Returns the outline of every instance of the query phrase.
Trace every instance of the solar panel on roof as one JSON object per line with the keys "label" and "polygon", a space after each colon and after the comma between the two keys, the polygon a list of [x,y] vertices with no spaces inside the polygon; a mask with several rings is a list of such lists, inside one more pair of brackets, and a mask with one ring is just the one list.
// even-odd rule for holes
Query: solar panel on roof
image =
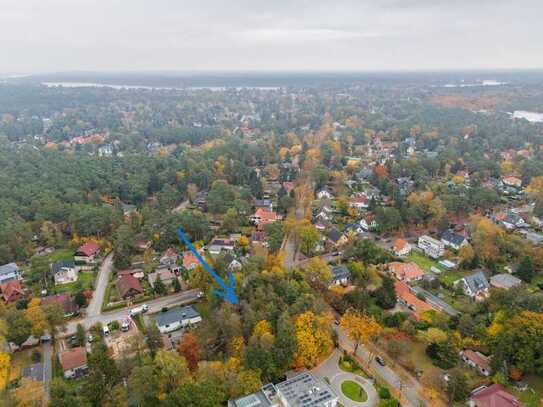
{"label": "solar panel on roof", "polygon": [[261,404],[260,399],[259,401],[258,397],[253,394],[250,395],[242,398],[237,401],[236,403],[238,407],[255,407]]}

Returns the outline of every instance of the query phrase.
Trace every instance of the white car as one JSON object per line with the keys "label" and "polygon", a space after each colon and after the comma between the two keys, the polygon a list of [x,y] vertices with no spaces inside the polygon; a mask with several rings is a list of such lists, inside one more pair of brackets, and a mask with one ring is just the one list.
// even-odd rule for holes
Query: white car
{"label": "white car", "polygon": [[149,306],[146,304],[142,304],[142,305],[132,309],[129,311],[129,315],[131,316],[135,316],[148,311],[149,310]]}
{"label": "white car", "polygon": [[104,336],[108,336],[110,333],[109,327],[106,325],[104,325],[102,329]]}
{"label": "white car", "polygon": [[130,322],[127,320],[123,320],[121,324],[120,328],[122,332],[127,332],[130,328]]}

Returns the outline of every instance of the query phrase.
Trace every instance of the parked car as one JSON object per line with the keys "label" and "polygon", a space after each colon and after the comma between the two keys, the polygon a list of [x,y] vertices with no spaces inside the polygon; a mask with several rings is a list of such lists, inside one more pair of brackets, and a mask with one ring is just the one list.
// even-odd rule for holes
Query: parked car
{"label": "parked car", "polygon": [[109,327],[106,325],[104,325],[102,329],[104,336],[108,336],[110,333]]}
{"label": "parked car", "polygon": [[123,320],[120,328],[122,332],[127,332],[130,328],[130,322],[127,320]]}
{"label": "parked car", "polygon": [[135,316],[146,312],[149,310],[149,306],[147,304],[143,304],[139,306],[130,310],[129,312],[130,316]]}
{"label": "parked car", "polygon": [[376,362],[380,365],[384,367],[385,366],[385,362],[383,358],[379,356],[376,356],[375,359]]}
{"label": "parked car", "polygon": [[94,336],[92,334],[88,334],[87,339],[88,342],[91,343],[94,341]]}

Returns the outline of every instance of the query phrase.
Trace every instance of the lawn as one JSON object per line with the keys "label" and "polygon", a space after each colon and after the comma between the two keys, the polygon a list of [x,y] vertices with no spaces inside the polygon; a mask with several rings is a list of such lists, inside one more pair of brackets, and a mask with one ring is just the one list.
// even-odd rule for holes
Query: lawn
{"label": "lawn", "polygon": [[338,364],[341,370],[351,373],[356,374],[363,377],[368,377],[358,364],[354,361],[343,358],[340,358],[339,362]]}
{"label": "lawn", "polygon": [[63,260],[73,260],[75,251],[72,249],[58,249],[49,255],[49,261],[51,262],[55,262]]}
{"label": "lawn", "polygon": [[442,271],[446,270],[436,261],[428,257],[423,254],[413,251],[405,258],[408,260],[416,263],[422,269],[427,272],[431,272],[431,268],[434,267]]}
{"label": "lawn", "polygon": [[368,398],[367,394],[364,390],[360,385],[353,381],[348,380],[341,383],[341,390],[346,397],[356,402],[365,402]]}
{"label": "lawn", "polygon": [[68,292],[75,295],[79,288],[85,289],[92,288],[94,280],[95,280],[95,276],[93,272],[78,272],[78,280],[74,282],[60,285],[56,286],[55,289],[57,293],[63,293]]}

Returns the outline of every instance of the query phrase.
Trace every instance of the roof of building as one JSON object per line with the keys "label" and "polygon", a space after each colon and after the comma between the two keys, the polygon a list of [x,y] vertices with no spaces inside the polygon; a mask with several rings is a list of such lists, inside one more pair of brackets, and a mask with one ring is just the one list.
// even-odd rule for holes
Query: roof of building
{"label": "roof of building", "polygon": [[44,379],[44,374],[43,363],[39,362],[41,363],[36,363],[25,366],[22,371],[22,376],[28,378],[30,378],[37,381],[43,381]]}
{"label": "roof of building", "polygon": [[307,373],[302,373],[276,385],[277,390],[287,401],[289,406],[296,407],[323,407],[329,405],[330,400],[337,399],[337,396],[328,385],[314,378],[311,374],[306,372]]}
{"label": "roof of building", "polygon": [[276,212],[265,209],[266,208],[259,207],[256,211],[254,216],[259,218],[265,221],[273,221],[277,220],[277,216]]}
{"label": "roof of building", "polygon": [[178,322],[185,320],[199,317],[200,315],[196,309],[191,306],[181,307],[173,308],[165,312],[162,312],[156,315],[156,321],[159,326],[164,326],[169,325],[173,323]]}
{"label": "roof of building", "polygon": [[387,265],[389,269],[399,280],[411,280],[418,279],[424,276],[425,272],[414,262],[405,263],[399,262],[392,262]]}
{"label": "roof of building", "polygon": [[431,305],[421,300],[415,295],[411,291],[410,287],[406,284],[400,281],[395,281],[395,289],[397,297],[401,299],[409,306],[414,307],[417,312],[421,312],[433,309]]}
{"label": "roof of building", "polygon": [[165,258],[173,259],[177,259],[178,255],[176,251],[172,248],[171,247],[167,249],[162,257],[162,259]]}
{"label": "roof of building", "polygon": [[351,278],[351,272],[346,266],[342,265],[338,266],[336,266],[332,268],[332,280],[334,281],[338,281],[347,278],[347,279]]}
{"label": "roof of building", "polygon": [[499,384],[494,384],[477,392],[471,396],[471,400],[475,401],[477,407],[522,407],[525,405],[514,396],[505,390],[503,386]]}
{"label": "roof of building", "polygon": [[130,274],[123,274],[117,281],[116,285],[120,295],[123,297],[130,295],[131,291],[135,291],[138,293],[143,293],[144,291],[138,279]]}
{"label": "roof of building", "polygon": [[335,243],[336,243],[340,240],[342,235],[341,234],[337,229],[332,229],[327,233],[327,237],[332,241]]}
{"label": "roof of building", "polygon": [[57,274],[59,272],[63,270],[61,269],[67,268],[71,269],[75,268],[75,264],[74,261],[70,261],[62,260],[50,264],[50,268],[53,274]]}
{"label": "roof of building", "polygon": [[57,304],[61,306],[65,314],[67,315],[75,313],[77,310],[77,306],[68,293],[58,294],[45,297],[41,299],[41,306],[47,306],[53,304]]}
{"label": "roof of building", "polygon": [[506,273],[502,273],[504,274],[498,274],[490,277],[490,284],[497,287],[506,288],[508,289],[516,286],[521,284],[522,282],[523,281],[516,277]]}
{"label": "roof of building", "polygon": [[[0,291],[5,302],[9,302],[12,298],[16,298],[20,296],[24,295],[24,293],[20,280],[12,280],[1,285],[0,286]],[[15,295],[16,297],[12,297]]]}
{"label": "roof of building", "polygon": [[191,268],[200,264],[198,260],[194,254],[190,252],[185,252],[183,256],[183,267],[187,268],[187,269]]}
{"label": "roof of building", "polygon": [[443,234],[441,238],[444,241],[448,242],[457,246],[459,246],[466,240],[465,237],[450,230],[446,230]]}
{"label": "roof of building", "polygon": [[230,400],[228,405],[232,407],[267,407],[272,406],[270,402],[266,397],[264,393],[260,389],[260,391],[241,397],[235,400]]}
{"label": "roof of building", "polygon": [[10,263],[3,265],[0,266],[0,275],[14,273],[19,271],[19,266],[18,268],[17,264],[12,262],[13,263]]}
{"label": "roof of building", "polygon": [[405,240],[400,238],[401,239],[397,239],[394,244],[394,248],[393,248],[395,252],[398,252],[406,248],[407,247],[409,247],[409,243]]}
{"label": "roof of building", "polygon": [[480,271],[465,277],[463,279],[471,291],[475,293],[480,291],[489,289],[490,286],[483,272]]}
{"label": "roof of building", "polygon": [[59,353],[59,361],[64,371],[74,369],[83,366],[87,364],[87,353],[85,347],[77,347],[70,349],[66,350]]}
{"label": "roof of building", "polygon": [[82,245],[77,249],[76,253],[80,253],[85,255],[86,256],[91,256],[99,252],[100,248],[100,247],[96,242],[92,241],[88,241]]}
{"label": "roof of building", "polygon": [[163,282],[168,282],[175,279],[176,277],[174,273],[170,270],[167,268],[157,268],[153,273],[149,273],[148,278],[149,283],[153,286],[160,275],[160,280]]}
{"label": "roof of building", "polygon": [[478,352],[468,349],[463,351],[462,350],[462,355],[467,359],[474,363],[476,365],[486,370],[490,370],[490,358]]}

